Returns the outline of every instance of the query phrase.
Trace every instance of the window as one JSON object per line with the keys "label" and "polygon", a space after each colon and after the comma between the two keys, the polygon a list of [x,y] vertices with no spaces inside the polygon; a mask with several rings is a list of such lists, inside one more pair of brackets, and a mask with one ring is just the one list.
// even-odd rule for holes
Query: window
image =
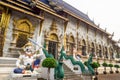
{"label": "window", "polygon": [[86,56],[86,46],[82,46],[82,55],[85,56]]}
{"label": "window", "polygon": [[28,39],[26,34],[21,34],[23,33],[19,34],[16,45],[16,47],[22,47],[28,42],[27,38]]}
{"label": "window", "polygon": [[72,43],[70,43],[70,50],[69,51],[70,55],[73,55],[73,49],[75,45]]}
{"label": "window", "polygon": [[75,46],[74,40],[75,41],[73,36],[70,36],[68,44],[69,44],[69,55],[73,55],[73,49]]}

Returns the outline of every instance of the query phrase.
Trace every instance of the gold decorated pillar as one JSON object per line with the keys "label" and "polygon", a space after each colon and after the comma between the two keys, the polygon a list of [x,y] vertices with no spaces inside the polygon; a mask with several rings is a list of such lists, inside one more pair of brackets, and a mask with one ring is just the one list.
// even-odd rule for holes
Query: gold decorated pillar
{"label": "gold decorated pillar", "polygon": [[66,30],[68,22],[67,20],[65,23],[64,21],[64,38],[63,42],[65,43],[63,43],[65,50],[67,49],[66,40]]}
{"label": "gold decorated pillar", "polygon": [[4,44],[7,40],[6,39],[6,35],[7,31],[5,30],[7,30],[10,18],[10,13],[9,8],[5,7],[4,7],[0,5],[0,9],[1,13],[0,18],[0,39],[1,37],[0,42],[0,47],[1,45],[0,50],[0,56],[4,56],[3,52],[4,53],[3,51],[6,51],[2,49],[4,49]]}

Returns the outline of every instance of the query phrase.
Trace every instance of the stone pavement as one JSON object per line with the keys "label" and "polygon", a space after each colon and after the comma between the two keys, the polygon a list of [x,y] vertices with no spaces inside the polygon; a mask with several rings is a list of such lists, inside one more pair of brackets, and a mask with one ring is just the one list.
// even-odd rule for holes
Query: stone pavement
{"label": "stone pavement", "polygon": [[99,80],[120,80],[120,73],[114,73],[112,74],[103,74],[97,75],[98,79]]}

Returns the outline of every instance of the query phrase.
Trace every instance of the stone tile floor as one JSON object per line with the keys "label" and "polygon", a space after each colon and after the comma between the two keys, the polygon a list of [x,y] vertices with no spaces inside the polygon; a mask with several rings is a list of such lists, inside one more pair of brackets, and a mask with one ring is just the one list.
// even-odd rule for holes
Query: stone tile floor
{"label": "stone tile floor", "polygon": [[103,74],[97,75],[98,79],[99,80],[120,80],[120,73],[114,73],[112,74]]}

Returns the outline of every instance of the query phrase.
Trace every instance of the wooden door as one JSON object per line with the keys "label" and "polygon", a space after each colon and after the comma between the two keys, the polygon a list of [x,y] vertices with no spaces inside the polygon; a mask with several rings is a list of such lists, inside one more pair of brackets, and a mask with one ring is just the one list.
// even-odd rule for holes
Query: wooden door
{"label": "wooden door", "polygon": [[58,50],[57,47],[57,42],[51,41],[49,41],[48,49],[48,53],[52,54],[54,57],[55,58],[57,59],[58,56],[57,55]]}

